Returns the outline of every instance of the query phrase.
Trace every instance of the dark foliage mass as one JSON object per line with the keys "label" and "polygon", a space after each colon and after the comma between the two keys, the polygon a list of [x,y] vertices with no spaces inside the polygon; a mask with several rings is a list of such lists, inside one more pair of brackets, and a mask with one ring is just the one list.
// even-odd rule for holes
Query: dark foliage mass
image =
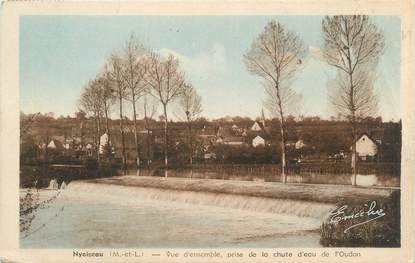
{"label": "dark foliage mass", "polygon": [[[336,224],[332,224],[327,221],[323,223],[320,229],[321,237],[320,241],[322,245],[330,247],[400,247],[400,240],[401,236],[400,231],[400,191],[398,190],[389,195],[391,196],[384,200],[377,200],[386,215],[378,219],[356,227],[345,233],[343,232],[346,228],[364,221],[360,218],[340,222]],[[349,207],[345,213],[349,214],[354,211],[357,211],[363,208],[367,210],[369,208],[363,206],[360,202],[355,204],[347,204]],[[339,204],[341,207],[343,204]]]}
{"label": "dark foliage mass", "polygon": [[[278,136],[279,120],[266,120],[268,132],[258,134],[265,138],[269,147],[261,147],[253,149],[251,141],[255,135],[249,134],[245,139],[244,147],[231,147],[227,145],[220,145],[205,140],[202,136],[206,134],[216,139],[218,129],[229,130],[234,124],[247,131],[253,125],[254,120],[248,118],[232,117],[232,122],[221,119],[209,121],[203,118],[194,121],[192,125],[192,141],[190,145],[187,131],[189,125],[185,122],[178,122],[170,123],[168,150],[171,160],[171,165],[188,164],[189,152],[193,152],[193,163],[205,162],[203,154],[207,152],[215,154],[216,158],[207,162],[226,163],[280,163],[280,136]],[[286,126],[287,134],[287,143],[294,143],[301,138],[307,146],[299,150],[287,146],[287,159],[304,158],[326,160],[328,156],[332,155],[341,151],[349,152],[352,143],[351,128],[347,121],[334,119],[326,120],[315,117],[302,117],[297,119],[287,118]],[[39,159],[44,159],[46,151],[39,149],[39,145],[56,137],[66,138],[81,137],[80,122],[77,118],[56,118],[44,116],[37,116],[36,120],[31,126],[30,132],[21,136],[21,163],[32,163]],[[401,122],[383,122],[381,118],[366,118],[358,121],[357,128],[359,134],[364,132],[380,136],[382,141],[381,154],[376,161],[385,162],[400,162],[401,134]],[[150,129],[149,135],[145,132],[140,133],[140,156],[142,160],[142,165],[146,165],[148,160],[155,162],[163,162],[164,154],[163,123],[158,121],[137,120],[138,130],[143,131]],[[126,130],[124,134],[127,154],[127,163],[135,162],[136,154],[133,121],[125,120],[124,125]],[[109,128],[115,151],[115,158],[121,158],[121,138],[117,120],[109,120]],[[48,162],[69,162],[68,157],[73,157],[81,154],[74,151],[66,151],[63,156],[60,151],[48,150]],[[83,143],[94,142],[94,119],[83,120]],[[26,121],[28,115],[24,115],[21,122]],[[223,136],[236,136],[230,133]],[[189,151],[191,145],[193,151]]]}

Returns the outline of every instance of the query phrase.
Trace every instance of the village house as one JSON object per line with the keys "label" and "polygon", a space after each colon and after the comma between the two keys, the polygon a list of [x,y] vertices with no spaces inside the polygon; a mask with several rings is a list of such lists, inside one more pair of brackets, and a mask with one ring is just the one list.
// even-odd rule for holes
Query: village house
{"label": "village house", "polygon": [[218,144],[223,144],[224,143],[224,139],[221,137],[217,137],[215,143]]}
{"label": "village house", "polygon": [[205,152],[203,156],[204,160],[212,160],[216,159],[216,154],[214,153],[207,152],[206,154]]}
{"label": "village house", "polygon": [[99,143],[99,154],[104,154],[107,146],[108,148],[108,145],[110,150],[111,148],[111,154],[114,154],[115,152],[111,142],[108,134],[107,133],[103,133],[105,134],[101,135]]}
{"label": "village house", "polygon": [[297,141],[295,140],[286,140],[285,145],[287,148],[294,148],[296,144]]}
{"label": "village house", "polygon": [[364,161],[373,159],[378,153],[378,145],[376,141],[377,140],[372,139],[367,133],[364,133],[357,139],[356,144],[356,151],[359,158]]}
{"label": "village house", "polygon": [[63,147],[67,150],[69,150],[73,148],[74,142],[73,144],[73,139],[69,138],[65,139],[65,140],[63,144]]}
{"label": "village house", "polygon": [[252,146],[255,147],[261,146],[265,146],[265,139],[258,135],[254,138],[253,138],[252,142]]}
{"label": "village house", "polygon": [[86,151],[86,155],[89,156],[93,156],[93,145],[91,143],[87,143],[85,147]]}
{"label": "village house", "polygon": [[260,121],[255,121],[253,125],[251,126],[250,130],[252,131],[259,132],[264,131],[264,123],[258,122]]}
{"label": "village house", "polygon": [[201,141],[204,146],[209,146],[216,142],[217,137],[216,134],[217,133],[216,128],[212,127],[207,127],[203,126],[203,128],[199,131],[197,135]]}
{"label": "village house", "polygon": [[64,149],[64,145],[60,141],[56,139],[53,139],[48,143],[47,148],[50,149],[58,150],[62,150]]}
{"label": "village house", "polygon": [[295,143],[295,149],[296,149],[298,150],[303,148],[307,145],[304,143],[304,140],[300,139]]}
{"label": "village house", "polygon": [[243,131],[241,135],[241,136],[245,136],[243,137],[247,136],[247,132],[246,129],[243,129]]}

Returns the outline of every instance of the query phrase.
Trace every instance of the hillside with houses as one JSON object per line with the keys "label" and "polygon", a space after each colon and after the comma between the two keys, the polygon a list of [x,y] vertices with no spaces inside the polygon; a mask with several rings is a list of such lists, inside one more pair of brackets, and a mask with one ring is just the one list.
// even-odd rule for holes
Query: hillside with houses
{"label": "hillside with houses", "polygon": [[[281,140],[279,132],[280,126],[278,120],[271,120],[263,118],[252,119],[239,117],[209,120],[203,118],[199,119],[192,124],[191,141],[194,146],[193,157],[194,163],[251,163],[256,164],[279,163],[279,152]],[[54,158],[60,162],[65,162],[76,159],[97,158],[97,154],[103,156],[107,147],[110,151],[115,160],[121,158],[122,150],[120,131],[118,126],[119,120],[109,120],[109,130],[97,137],[94,122],[92,118],[81,120],[69,117],[54,118],[46,115],[38,115],[33,120],[29,131],[22,146],[23,160],[41,160],[45,158],[45,152],[48,151],[50,160]],[[324,162],[328,161],[341,162],[349,158],[352,142],[348,122],[339,120],[326,120],[314,117],[305,117],[299,120],[292,118],[286,122],[287,136],[285,146],[287,150],[288,164],[297,164],[311,162]],[[359,122],[357,148],[358,155],[361,162],[400,162],[400,140],[401,126],[400,122],[383,122],[379,119],[367,118]],[[163,159],[163,122],[154,120],[137,122],[139,132],[140,156],[143,166],[147,166],[151,164],[161,164]],[[184,166],[188,164],[189,132],[186,122],[171,122],[169,132],[169,145],[168,149],[173,166]],[[133,166],[136,155],[132,120],[125,119],[124,127],[125,141],[128,163]],[[30,116],[22,114],[22,122]]]}

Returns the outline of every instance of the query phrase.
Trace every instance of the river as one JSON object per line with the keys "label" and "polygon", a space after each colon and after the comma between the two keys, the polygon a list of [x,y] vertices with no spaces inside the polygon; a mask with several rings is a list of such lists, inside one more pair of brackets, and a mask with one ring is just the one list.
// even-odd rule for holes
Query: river
{"label": "river", "polygon": [[[237,247],[243,248],[274,247],[320,247],[318,230],[328,206],[320,205],[313,207],[309,204],[282,200],[256,199],[252,197],[176,191],[163,189],[113,186],[73,182],[65,190],[61,190],[57,198],[45,208],[38,209],[29,231],[21,234],[20,244],[22,248],[186,248]],[[58,192],[50,190],[39,190],[40,199],[46,199]]]}

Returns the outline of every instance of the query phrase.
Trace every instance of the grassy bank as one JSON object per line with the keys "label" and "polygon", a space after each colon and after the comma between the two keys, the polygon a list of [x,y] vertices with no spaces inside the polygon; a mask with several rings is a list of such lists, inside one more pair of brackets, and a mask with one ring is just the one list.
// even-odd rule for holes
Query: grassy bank
{"label": "grassy bank", "polygon": [[117,173],[117,167],[115,167],[104,165],[99,166],[95,164],[75,165],[62,165],[45,164],[41,165],[21,165],[19,181],[20,188],[43,188],[48,186],[50,181],[53,179],[57,180],[59,186],[64,181],[67,183],[73,180],[82,180],[100,177],[110,177]]}
{"label": "grassy bank", "polygon": [[[377,215],[366,216],[362,218],[360,217],[346,220],[342,220],[336,223],[330,222],[330,217],[322,224],[320,229],[321,237],[320,241],[322,245],[330,247],[399,247],[401,235],[400,232],[400,191],[396,189],[388,198],[374,199],[372,201],[376,201],[376,206],[372,211],[381,209],[384,216],[369,222],[365,223],[364,222],[377,217]],[[368,211],[373,203],[361,203],[352,201],[347,203],[339,203],[336,207],[341,207],[347,204],[347,208],[344,210],[347,215],[355,214],[359,211]],[[351,226],[352,228],[347,231]]]}

